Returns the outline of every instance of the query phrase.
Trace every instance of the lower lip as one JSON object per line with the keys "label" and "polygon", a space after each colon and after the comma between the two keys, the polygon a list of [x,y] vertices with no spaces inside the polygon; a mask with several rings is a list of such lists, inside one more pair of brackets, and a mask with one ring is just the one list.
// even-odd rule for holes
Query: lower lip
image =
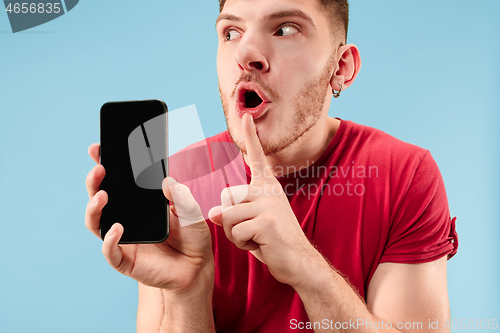
{"label": "lower lip", "polygon": [[237,102],[236,107],[236,112],[239,118],[242,118],[245,113],[250,113],[253,117],[255,119],[259,118],[267,109],[270,104],[270,102],[262,102],[261,104],[254,108],[246,108],[244,102]]}

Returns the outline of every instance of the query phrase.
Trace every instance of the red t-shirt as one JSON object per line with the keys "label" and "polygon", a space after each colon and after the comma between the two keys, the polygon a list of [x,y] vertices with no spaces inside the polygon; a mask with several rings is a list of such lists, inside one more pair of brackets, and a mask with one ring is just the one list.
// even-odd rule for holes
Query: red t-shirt
{"label": "red t-shirt", "polygon": [[[289,200],[291,206],[306,236],[364,299],[371,278],[379,264],[384,262],[403,263],[421,263],[433,261],[445,255],[450,258],[457,252],[458,240],[455,230],[455,218],[451,220],[444,184],[438,168],[429,151],[397,139],[379,130],[342,119],[338,130],[322,155],[313,165],[292,174],[278,178]],[[266,266],[247,251],[239,249],[227,239],[222,228],[208,221],[211,232],[215,262],[215,281],[213,297],[214,318],[219,332],[293,332],[290,321],[303,322],[309,321],[301,300],[293,288],[275,280]],[[220,149],[208,148],[206,155],[197,153],[191,158],[171,159],[170,174],[179,181],[188,185],[205,213],[212,207],[220,204],[220,193],[224,187],[250,182],[250,170],[234,147]],[[205,148],[221,142],[232,142],[227,131],[205,140]]]}

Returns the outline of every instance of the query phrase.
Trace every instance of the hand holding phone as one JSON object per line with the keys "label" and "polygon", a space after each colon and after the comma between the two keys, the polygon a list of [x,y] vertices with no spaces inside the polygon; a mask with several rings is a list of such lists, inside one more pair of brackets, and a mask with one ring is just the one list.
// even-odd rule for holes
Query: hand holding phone
{"label": "hand holding phone", "polygon": [[[170,211],[170,236],[165,242],[154,244],[117,244],[123,233],[123,227],[118,221],[110,229],[103,242],[102,251],[110,265],[121,273],[149,286],[171,290],[175,292],[182,291],[188,291],[200,275],[202,270],[208,271],[207,276],[213,277],[213,258],[210,231],[202,216],[200,218],[201,223],[197,223],[184,227],[180,227],[178,217]],[[96,237],[100,238],[100,219],[103,207],[108,203],[108,194],[99,188],[106,172],[103,166],[99,164],[99,144],[94,144],[89,147],[89,155],[97,164],[89,173],[86,179],[86,185],[89,196],[89,202],[86,209],[85,220],[85,225]],[[184,216],[187,209],[193,206],[193,202],[188,200],[180,200],[184,205],[176,205],[175,200],[166,181],[163,192],[172,204],[172,209],[178,216]],[[180,193],[188,199],[185,191]]]}
{"label": "hand holding phone", "polygon": [[[181,292],[188,291],[193,283],[206,283],[210,287],[210,282],[199,278],[202,271],[207,271],[203,276],[213,280],[214,262],[212,251],[210,232],[197,203],[186,186],[177,183],[169,177],[171,186],[164,180],[166,163],[157,156],[151,156],[159,152],[147,149],[157,145],[152,137],[147,138],[147,134],[151,132],[151,126],[144,123],[167,111],[162,101],[133,101],[135,102],[105,103],[105,117],[101,121],[101,140],[106,147],[94,144],[89,147],[89,155],[97,163],[87,176],[86,182],[89,198],[85,218],[85,225],[95,236],[104,238],[102,250],[109,264],[118,271],[146,285]],[[152,158],[145,164],[136,158],[129,156],[128,147],[123,148],[123,141],[131,137],[140,138],[143,133],[144,142],[133,141],[131,146],[146,148],[146,156]],[[180,226],[179,217],[200,221],[185,227]],[[164,223],[170,219],[170,234],[167,240],[163,240],[168,232]],[[178,215],[173,214],[169,209],[166,198],[170,200],[172,210]],[[160,140],[166,129],[159,126]],[[143,206],[136,206],[134,200],[142,201]],[[143,215],[155,218],[149,222]],[[125,168],[128,175],[119,175]],[[132,218],[139,211],[138,221]],[[141,197],[155,194],[147,200]],[[140,191],[129,190],[135,187],[140,187]],[[193,212],[193,207],[198,207],[198,212]],[[114,200],[114,205],[110,209],[110,203]],[[107,218],[103,220],[107,208]],[[136,212],[130,213],[133,206]],[[148,229],[153,225],[154,232]],[[128,230],[127,238],[123,239]]]}

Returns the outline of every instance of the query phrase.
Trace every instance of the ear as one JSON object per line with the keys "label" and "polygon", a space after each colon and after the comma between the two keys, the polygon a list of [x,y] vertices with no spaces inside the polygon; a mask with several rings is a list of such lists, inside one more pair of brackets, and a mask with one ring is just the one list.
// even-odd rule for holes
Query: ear
{"label": "ear", "polygon": [[337,51],[337,59],[335,70],[330,81],[330,84],[333,89],[338,91],[340,89],[339,84],[340,82],[342,85],[342,90],[344,90],[350,86],[353,83],[359,72],[361,67],[361,60],[359,51],[357,47],[353,44],[350,44],[339,47]]}

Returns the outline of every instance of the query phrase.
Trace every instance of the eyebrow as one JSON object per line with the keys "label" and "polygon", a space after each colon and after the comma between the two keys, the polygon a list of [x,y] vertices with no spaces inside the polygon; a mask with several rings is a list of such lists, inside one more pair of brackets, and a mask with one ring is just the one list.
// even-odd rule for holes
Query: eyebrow
{"label": "eyebrow", "polygon": [[[314,29],[317,29],[311,17],[302,11],[297,9],[290,10],[284,10],[272,13],[265,16],[263,20],[273,20],[278,18],[289,17],[300,17],[304,19],[309,22]],[[237,16],[230,14],[220,14],[217,19],[215,23],[216,27],[220,20],[227,20],[239,22],[243,21],[243,19]]]}
{"label": "eyebrow", "polygon": [[238,21],[244,21],[241,18],[234,15],[228,14],[220,14],[217,19],[215,23],[216,27],[221,20],[227,20],[240,22]]}

